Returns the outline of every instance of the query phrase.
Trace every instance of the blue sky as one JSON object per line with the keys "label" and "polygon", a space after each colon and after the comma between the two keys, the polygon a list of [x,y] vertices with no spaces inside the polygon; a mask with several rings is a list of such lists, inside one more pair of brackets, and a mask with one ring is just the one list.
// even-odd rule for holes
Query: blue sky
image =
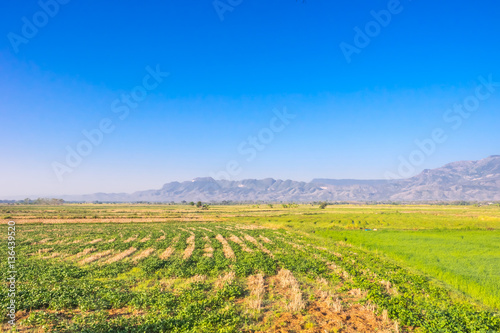
{"label": "blue sky", "polygon": [[[128,1],[103,3],[99,1],[10,1],[3,2],[0,14],[0,122],[0,197],[134,191],[159,187],[165,182],[226,173],[231,169],[230,179],[271,177],[309,181],[313,178],[385,178],[388,173],[401,177],[458,160],[473,160],[499,153],[500,86],[479,87],[485,97],[457,126],[456,113],[446,113],[455,104],[470,101],[480,83],[479,76],[500,83],[500,38],[499,3],[494,1],[469,2],[408,0],[394,1],[281,1],[277,4],[260,1],[225,1],[214,2],[156,1]],[[74,150],[87,139],[82,132],[95,130],[107,118],[113,131],[104,134],[74,168],[67,163],[68,148]],[[131,94],[137,86],[148,94],[122,120],[116,106],[125,106],[122,96]],[[414,142],[430,140],[435,129],[441,129],[447,138],[426,152]],[[170,73],[156,83],[147,68]],[[347,60],[341,48],[341,42],[357,49]],[[291,115],[286,124],[273,119],[285,109]],[[147,84],[158,83],[155,88],[144,90],[143,81],[148,74]],[[411,165],[410,171],[401,172],[402,159]],[[359,43],[355,39],[358,30],[367,36]],[[280,130],[269,132],[271,121],[279,125]],[[258,139],[258,149],[250,143],[250,136]],[[372,12],[377,13],[384,21],[376,21]]]}

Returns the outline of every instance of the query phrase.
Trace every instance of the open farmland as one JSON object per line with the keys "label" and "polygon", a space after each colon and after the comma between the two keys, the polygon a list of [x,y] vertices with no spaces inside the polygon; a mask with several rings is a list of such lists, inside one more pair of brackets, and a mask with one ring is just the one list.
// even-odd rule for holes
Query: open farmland
{"label": "open farmland", "polygon": [[[403,332],[500,332],[498,284],[499,251],[497,242],[500,223],[500,207],[414,206],[329,206],[325,209],[309,205],[212,206],[208,211],[189,206],[143,205],[65,205],[52,207],[30,206],[0,206],[0,212],[5,221],[16,220],[17,308],[18,330],[73,332]],[[5,259],[2,264],[3,282],[7,279],[7,264]],[[7,291],[4,286],[1,296],[3,305],[7,303]],[[5,223],[1,241],[6,243],[7,228]]]}

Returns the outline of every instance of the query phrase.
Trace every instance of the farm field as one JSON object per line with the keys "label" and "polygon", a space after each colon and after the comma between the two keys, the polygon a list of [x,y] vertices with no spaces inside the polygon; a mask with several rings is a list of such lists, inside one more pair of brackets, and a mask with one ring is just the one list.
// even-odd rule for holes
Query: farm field
{"label": "farm field", "polygon": [[[5,221],[2,242],[7,243],[7,221],[16,220],[17,318],[19,331],[102,332],[497,332],[500,328],[498,287],[500,207],[446,206],[393,206],[341,205],[319,209],[317,205],[259,205],[211,206],[207,211],[185,205],[75,205],[56,206],[0,206],[0,215]],[[3,282],[7,279],[8,263],[4,260],[1,264]],[[3,304],[8,303],[6,283],[0,296]],[[2,318],[6,318],[6,310],[3,306]]]}
{"label": "farm field", "polygon": [[339,232],[330,230],[317,232],[320,235],[337,241],[342,240],[366,249],[383,254],[407,266],[412,267],[424,273],[448,284],[458,290],[493,308],[500,309],[500,231],[462,231],[458,230],[434,231],[398,231],[362,232],[352,230]]}

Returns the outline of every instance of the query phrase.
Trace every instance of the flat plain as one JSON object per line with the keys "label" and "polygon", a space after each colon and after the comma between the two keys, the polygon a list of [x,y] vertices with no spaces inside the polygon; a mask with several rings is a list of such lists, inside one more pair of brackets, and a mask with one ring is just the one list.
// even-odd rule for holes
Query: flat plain
{"label": "flat plain", "polygon": [[[16,304],[17,331],[92,332],[495,332],[500,331],[500,207],[496,205],[481,206],[401,205],[329,205],[324,210],[315,205],[275,204],[210,206],[207,210],[188,205],[65,204],[60,206],[0,205],[0,216],[3,220],[2,257],[7,258],[7,221],[16,221]],[[8,292],[5,281],[0,296],[1,304],[8,304]],[[2,281],[8,278],[7,261],[1,260]],[[6,308],[2,306],[3,330],[7,330]]]}

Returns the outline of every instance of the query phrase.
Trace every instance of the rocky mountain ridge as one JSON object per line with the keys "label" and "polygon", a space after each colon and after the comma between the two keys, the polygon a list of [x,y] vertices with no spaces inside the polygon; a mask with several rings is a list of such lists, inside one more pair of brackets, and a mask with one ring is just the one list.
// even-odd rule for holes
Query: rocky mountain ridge
{"label": "rocky mountain ridge", "polygon": [[305,182],[289,180],[277,180],[270,178],[263,179],[227,180],[216,180],[210,177],[196,178],[190,181],[166,183],[162,188],[155,190],[138,191],[130,194],[124,193],[100,193],[78,196],[64,196],[63,200],[72,201],[133,202],[138,201],[171,202],[192,201],[219,202],[223,201],[250,202],[260,201],[269,202],[349,201],[455,201],[459,200],[472,201],[500,201],[500,155],[494,155],[478,161],[460,161],[447,164],[442,167],[430,170],[426,169],[414,177],[398,180],[363,180],[341,179],[315,179],[310,182]]}

